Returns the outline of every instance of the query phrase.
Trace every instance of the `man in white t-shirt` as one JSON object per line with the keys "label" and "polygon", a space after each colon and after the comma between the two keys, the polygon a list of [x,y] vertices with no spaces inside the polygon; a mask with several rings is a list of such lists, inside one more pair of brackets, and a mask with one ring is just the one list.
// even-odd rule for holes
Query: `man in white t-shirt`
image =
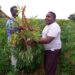
{"label": "man in white t-shirt", "polygon": [[43,30],[42,33],[42,37],[39,41],[40,44],[44,44],[45,50],[44,57],[44,61],[45,75],[55,75],[56,71],[56,68],[60,53],[61,49],[61,39],[60,38],[61,30],[60,26],[56,23],[56,16],[54,12],[48,12],[45,19],[46,25]]}
{"label": "man in white t-shirt", "polygon": [[55,75],[56,71],[56,68],[58,60],[60,55],[61,47],[61,39],[60,38],[61,30],[60,26],[56,23],[56,14],[53,12],[48,12],[45,19],[46,25],[43,30],[42,33],[42,37],[38,40],[40,41],[36,41],[40,44],[43,44],[45,49],[44,54],[44,61],[45,75]]}

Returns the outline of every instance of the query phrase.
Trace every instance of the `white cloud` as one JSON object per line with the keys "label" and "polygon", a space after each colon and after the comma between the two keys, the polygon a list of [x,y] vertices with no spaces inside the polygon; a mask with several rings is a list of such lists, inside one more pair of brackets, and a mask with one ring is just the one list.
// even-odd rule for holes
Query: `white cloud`
{"label": "white cloud", "polygon": [[54,11],[56,14],[58,19],[59,18],[66,18],[71,14],[75,12],[75,8],[74,10],[75,4],[74,5],[75,1],[73,0],[0,0],[0,4],[2,7],[3,11],[9,15],[10,15],[10,7],[14,5],[18,5],[17,4],[21,6],[26,4],[27,8],[26,7],[27,12],[26,13],[27,17],[34,16],[36,16],[37,14],[38,18],[45,18],[46,13],[49,11]]}

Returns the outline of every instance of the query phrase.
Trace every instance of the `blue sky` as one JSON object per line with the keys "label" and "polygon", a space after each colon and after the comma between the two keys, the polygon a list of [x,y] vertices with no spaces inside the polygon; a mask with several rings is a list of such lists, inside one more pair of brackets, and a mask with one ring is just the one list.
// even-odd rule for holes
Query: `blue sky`
{"label": "blue sky", "polygon": [[10,11],[10,7],[14,5],[17,5],[22,6],[26,5],[26,16],[28,17],[32,17],[37,16],[39,18],[45,18],[45,16],[48,11],[52,11],[56,13],[57,17],[57,19],[66,19],[70,14],[75,13],[75,0],[0,0],[0,5],[2,6],[2,10],[8,15],[11,16]]}

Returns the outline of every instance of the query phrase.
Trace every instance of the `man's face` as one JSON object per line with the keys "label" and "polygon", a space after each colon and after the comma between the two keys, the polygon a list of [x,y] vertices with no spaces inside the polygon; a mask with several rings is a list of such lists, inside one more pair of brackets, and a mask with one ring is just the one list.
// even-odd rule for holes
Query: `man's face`
{"label": "man's face", "polygon": [[14,16],[18,16],[18,12],[17,8],[13,8],[12,15]]}
{"label": "man's face", "polygon": [[51,13],[47,13],[45,20],[47,26],[48,25],[52,23],[54,19],[52,14]]}

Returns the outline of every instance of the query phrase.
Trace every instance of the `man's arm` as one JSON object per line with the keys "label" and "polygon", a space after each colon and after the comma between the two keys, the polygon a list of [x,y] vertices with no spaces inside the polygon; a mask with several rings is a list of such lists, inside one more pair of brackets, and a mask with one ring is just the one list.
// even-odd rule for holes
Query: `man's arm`
{"label": "man's arm", "polygon": [[48,37],[44,38],[41,38],[36,42],[42,44],[47,44],[51,42],[55,37],[46,36]]}

